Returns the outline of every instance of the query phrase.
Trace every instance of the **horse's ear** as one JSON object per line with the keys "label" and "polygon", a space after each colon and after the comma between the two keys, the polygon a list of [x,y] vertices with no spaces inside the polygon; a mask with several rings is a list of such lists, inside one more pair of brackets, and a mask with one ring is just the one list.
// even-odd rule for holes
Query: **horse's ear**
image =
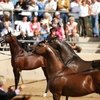
{"label": "horse's ear", "polygon": [[11,31],[8,31],[8,35],[11,35]]}

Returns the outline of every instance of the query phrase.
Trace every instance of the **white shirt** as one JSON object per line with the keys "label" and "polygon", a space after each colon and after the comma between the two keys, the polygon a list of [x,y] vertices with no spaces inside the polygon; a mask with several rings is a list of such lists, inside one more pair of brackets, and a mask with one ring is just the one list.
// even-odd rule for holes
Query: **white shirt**
{"label": "white shirt", "polygon": [[57,2],[53,1],[55,0],[50,0],[52,1],[46,3],[45,7],[45,11],[47,9],[52,10],[56,10],[57,8]]}
{"label": "white shirt", "polygon": [[14,6],[12,2],[11,1],[7,3],[2,2],[1,4],[0,2],[0,7],[4,10],[14,10]]}
{"label": "white shirt", "polygon": [[79,13],[80,18],[81,17],[85,17],[89,15],[89,9],[87,3],[85,6],[81,5],[80,4]]}
{"label": "white shirt", "polygon": [[95,15],[99,13],[100,13],[100,2],[96,2],[91,4],[92,14]]}
{"label": "white shirt", "polygon": [[27,33],[28,36],[33,36],[33,35],[30,31],[30,27],[29,22],[21,22],[19,26],[21,31],[25,33]]}
{"label": "white shirt", "polygon": [[74,1],[73,2],[72,1],[70,5],[72,16],[73,14],[74,18],[77,18],[75,19],[79,18],[79,4]]}

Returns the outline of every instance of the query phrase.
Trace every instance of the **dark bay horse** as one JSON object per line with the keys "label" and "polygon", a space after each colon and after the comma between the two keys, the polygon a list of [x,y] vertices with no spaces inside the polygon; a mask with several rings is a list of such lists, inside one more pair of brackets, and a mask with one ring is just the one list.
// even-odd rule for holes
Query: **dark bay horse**
{"label": "dark bay horse", "polygon": [[[8,33],[8,34],[2,37],[2,40],[7,43],[9,43],[10,47],[11,57],[11,62],[13,69],[14,76],[15,80],[15,88],[17,88],[19,82],[20,76],[20,72],[23,70],[30,70],[35,69],[41,67],[43,71],[47,81],[48,81],[48,78],[44,63],[45,61],[43,57],[34,53],[30,53],[25,51],[19,44],[15,36],[12,36],[11,33]],[[47,93],[48,89],[48,88],[47,86],[45,93]]]}
{"label": "dark bay horse", "polygon": [[52,41],[48,43],[59,52],[60,57],[62,60],[65,66],[66,66],[77,72],[82,71],[84,71],[94,69],[100,69],[100,60],[86,61],[80,58],[74,51],[66,41],[52,40],[50,40]]}
{"label": "dark bay horse", "polygon": [[[46,63],[47,67],[46,67],[49,78],[48,85],[49,83],[49,88],[51,92],[53,95],[53,100],[60,100],[61,96],[66,96],[66,100],[68,100],[69,97],[75,97],[84,96],[92,93],[96,93],[100,94],[100,70],[88,71],[84,72],[74,73],[73,72],[70,68],[66,67],[65,69],[65,67],[61,60],[59,58],[54,49],[49,45],[44,44],[40,44],[36,47],[35,51],[36,53],[41,55],[46,59]],[[71,66],[73,66],[72,64]]]}

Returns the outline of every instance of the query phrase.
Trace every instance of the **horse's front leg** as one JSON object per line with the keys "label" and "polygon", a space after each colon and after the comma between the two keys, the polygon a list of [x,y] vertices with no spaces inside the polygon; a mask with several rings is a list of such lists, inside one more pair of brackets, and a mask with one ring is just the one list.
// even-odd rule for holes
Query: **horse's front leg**
{"label": "horse's front leg", "polygon": [[42,69],[46,78],[47,84],[45,92],[43,95],[43,97],[46,97],[47,95],[47,93],[49,89],[48,81],[48,77],[47,72],[45,67],[42,67]]}
{"label": "horse's front leg", "polygon": [[20,74],[18,70],[13,68],[14,77],[15,83],[15,89],[17,89],[20,77]]}
{"label": "horse's front leg", "polygon": [[66,96],[66,100],[68,100],[68,96]]}

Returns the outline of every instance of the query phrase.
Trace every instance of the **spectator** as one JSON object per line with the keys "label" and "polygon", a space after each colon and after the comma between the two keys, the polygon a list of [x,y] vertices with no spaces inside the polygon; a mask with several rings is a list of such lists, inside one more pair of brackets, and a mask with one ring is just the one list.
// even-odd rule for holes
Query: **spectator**
{"label": "spectator", "polygon": [[45,10],[45,0],[39,0],[37,3],[37,4],[39,8],[40,12],[38,12],[38,17],[39,15],[38,19],[39,17],[39,21],[43,18],[44,12],[41,11],[44,10]]}
{"label": "spectator", "polygon": [[92,0],[91,8],[92,12],[91,14],[92,14],[91,18],[92,20],[93,34],[94,37],[96,37],[100,36],[99,31],[99,21],[100,7],[100,2],[99,2],[96,0]]}
{"label": "spectator", "polygon": [[52,39],[56,39],[56,38],[62,41],[63,40],[65,39],[64,30],[62,26],[61,26],[59,22],[57,25],[57,27],[53,27],[50,29],[50,33],[47,38],[48,42],[49,41]]}
{"label": "spectator", "polygon": [[58,23],[56,29],[56,34],[59,40],[61,40],[61,41],[65,39],[65,35],[63,25],[60,23]]}
{"label": "spectator", "polygon": [[77,44],[78,40],[79,42],[79,37],[78,30],[77,21],[76,23],[74,17],[70,17],[69,20],[69,22],[67,22],[65,30],[65,32],[67,40],[72,42],[71,45],[74,49],[75,48]]}
{"label": "spectator", "polygon": [[38,21],[38,17],[36,16],[34,16],[30,24],[30,30],[33,34],[34,36],[35,31],[38,31],[40,34],[41,27],[40,26],[40,22]]}
{"label": "spectator", "polygon": [[5,15],[9,16],[10,20],[12,20],[11,15],[11,11],[15,10],[14,9],[14,6],[12,1],[8,0],[2,0],[4,1],[0,3],[0,7],[1,7],[3,11],[4,9],[4,17]]}
{"label": "spectator", "polygon": [[4,86],[6,82],[6,80],[4,76],[0,75],[0,100],[10,100],[21,92],[19,91],[21,90],[17,89],[15,90],[10,88],[10,86],[7,92],[4,90]]}
{"label": "spectator", "polygon": [[58,37],[56,33],[57,31],[55,27],[52,27],[50,30],[50,34],[48,35],[46,40],[50,42],[53,38],[54,41],[54,39],[58,39]]}
{"label": "spectator", "polygon": [[[22,20],[17,26],[19,30],[19,36],[18,34],[17,39],[26,39],[24,40],[32,39],[33,35],[33,33],[31,33],[30,28],[30,22],[28,22],[28,17],[27,16],[23,16]],[[23,42],[22,41],[21,45],[27,52],[27,48],[29,47],[27,47],[29,43],[30,44],[31,43]],[[17,31],[18,31],[18,30],[17,29]]]}
{"label": "spectator", "polygon": [[68,20],[68,15],[70,7],[70,0],[58,0],[57,5],[58,10],[61,11],[60,15],[61,13],[61,17],[63,21],[64,26],[65,26]]}
{"label": "spectator", "polygon": [[49,33],[49,30],[46,23],[43,23],[41,20],[41,28],[40,33],[44,40],[46,39]]}
{"label": "spectator", "polygon": [[27,2],[26,4],[25,0],[18,0],[14,6],[15,12],[14,11],[14,16],[15,20],[21,20],[22,19],[22,15],[19,14],[23,11],[21,10],[27,10],[28,9],[27,6]]}
{"label": "spectator", "polygon": [[33,35],[30,31],[29,22],[28,21],[28,17],[27,16],[23,16],[22,20],[19,26],[20,30],[20,34],[21,34],[23,39],[25,39],[29,36],[33,36]]}
{"label": "spectator", "polygon": [[[52,12],[52,11],[56,11],[57,10],[57,2],[53,0],[47,0],[46,4],[45,4],[45,11],[47,11],[48,13],[50,13],[51,16],[51,21],[54,15],[54,12]],[[50,12],[51,11],[51,12]]]}
{"label": "spectator", "polygon": [[70,5],[70,11],[72,15],[75,19],[76,22],[79,22],[79,6],[80,0],[73,0]]}
{"label": "spectator", "polygon": [[81,28],[80,31],[80,35],[86,37],[88,34],[88,28],[89,28],[88,26],[89,22],[88,24],[89,20],[89,17],[88,16],[90,15],[90,11],[91,11],[89,6],[90,5],[86,4],[86,0],[82,0],[81,4],[80,2],[79,13],[79,19]]}
{"label": "spectator", "polygon": [[52,26],[54,24],[58,24],[59,23],[63,25],[63,22],[61,16],[60,17],[60,13],[61,12],[57,11],[55,13],[54,19],[53,17]]}
{"label": "spectator", "polygon": [[51,23],[51,18],[50,20],[51,15],[48,13],[44,13],[43,19],[41,19],[41,22],[47,25],[47,28],[49,31]]}
{"label": "spectator", "polygon": [[31,15],[30,20],[32,20],[32,17],[37,16],[38,16],[38,12],[35,12],[39,10],[39,8],[37,4],[37,1],[35,0],[30,0],[29,7],[28,5],[28,10],[31,11]]}
{"label": "spectator", "polygon": [[5,36],[3,35],[8,34],[8,32],[9,32],[13,33],[13,29],[11,27],[11,23],[8,19],[8,21],[4,21],[4,27],[1,33],[1,36]]}
{"label": "spectator", "polygon": [[44,39],[41,35],[39,31],[38,33],[37,29],[34,33],[33,39],[34,41],[34,45],[35,45],[44,40]]}

